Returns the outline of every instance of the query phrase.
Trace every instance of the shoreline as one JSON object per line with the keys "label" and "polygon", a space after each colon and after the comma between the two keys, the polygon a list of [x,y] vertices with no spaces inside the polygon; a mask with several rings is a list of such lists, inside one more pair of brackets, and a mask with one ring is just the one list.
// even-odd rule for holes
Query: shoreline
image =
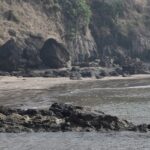
{"label": "shoreline", "polygon": [[142,79],[146,79],[150,78],[150,75],[148,74],[140,74],[138,75],[134,75],[126,77],[119,76],[115,77],[105,77],[100,79],[92,78],[84,78],[80,80],[71,80],[71,79],[66,77],[54,78],[36,77],[24,77],[0,76],[0,90],[12,90],[19,89],[23,90],[27,89],[31,90],[38,89],[45,89],[52,88],[56,86],[58,86],[64,84],[69,84],[82,83],[87,82],[100,81],[123,80],[127,80],[136,79],[134,80]]}
{"label": "shoreline", "polygon": [[[0,106],[0,122],[2,126],[0,128],[0,132],[5,133],[35,132],[61,132],[59,131],[66,132],[70,131],[77,132],[84,132],[99,131],[97,132],[106,131],[119,131],[150,132],[150,124],[141,124],[137,125],[132,123],[127,120],[123,120],[115,116],[105,114],[101,112],[88,108],[80,106],[70,105],[59,103],[53,103],[49,109],[46,107],[21,109],[21,106],[15,108],[10,106],[8,107],[4,105]],[[81,84],[87,82],[94,82],[98,80],[93,78],[85,78],[82,80],[71,80],[68,78],[55,78],[33,77],[26,78],[22,77],[12,77],[8,76],[2,77],[0,75],[0,89],[2,92],[7,90],[8,91],[21,89],[22,90],[38,90],[52,88],[59,85],[64,84],[72,84],[79,83]],[[128,77],[120,77],[122,76],[114,77],[105,77],[99,80],[103,81],[120,80],[126,80],[128,81],[132,79],[138,80],[143,79],[150,79],[150,75],[146,75],[140,74],[142,75],[135,75]],[[90,126],[88,125],[90,121]],[[71,118],[74,117],[74,120]]]}

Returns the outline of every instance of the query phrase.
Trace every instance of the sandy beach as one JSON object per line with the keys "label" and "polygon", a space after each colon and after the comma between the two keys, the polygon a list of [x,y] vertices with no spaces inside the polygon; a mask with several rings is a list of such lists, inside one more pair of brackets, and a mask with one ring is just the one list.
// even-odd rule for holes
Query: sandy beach
{"label": "sandy beach", "polygon": [[[5,76],[1,76],[0,79],[0,90],[5,90],[3,89],[9,90],[13,90],[17,89],[21,90],[26,89],[46,89],[57,86],[64,84],[69,84],[85,82],[91,82],[96,80],[98,79],[92,78],[85,78],[81,80],[71,80],[68,78],[52,78],[34,77],[35,78],[31,77],[27,78],[21,77],[15,77]],[[98,80],[124,80],[137,79],[141,79],[150,78],[150,75],[144,75],[140,74],[142,75],[135,75],[127,77],[117,76],[119,77],[105,77]]]}

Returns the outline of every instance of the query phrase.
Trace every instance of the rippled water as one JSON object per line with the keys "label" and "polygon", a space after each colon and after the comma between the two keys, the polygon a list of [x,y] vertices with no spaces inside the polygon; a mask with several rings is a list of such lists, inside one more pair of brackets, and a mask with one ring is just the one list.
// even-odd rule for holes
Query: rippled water
{"label": "rippled water", "polygon": [[150,135],[146,135],[137,133],[132,134],[127,132],[123,132],[119,133],[46,133],[26,134],[0,134],[0,149],[3,150],[149,150],[150,148],[150,144],[149,139],[150,141]]}
{"label": "rippled water", "polygon": [[[112,115],[115,115],[120,117],[131,121],[137,124],[142,123],[150,123],[149,114],[150,116],[150,79],[137,79],[133,80],[122,80],[102,81],[100,80],[96,81],[77,84],[71,84],[58,86],[51,88],[47,90],[10,90],[12,91],[2,90],[0,92],[0,105],[10,105],[10,106],[26,108],[33,107],[46,107],[50,105],[54,101],[70,103],[90,107],[94,109],[100,110]],[[150,137],[149,133],[144,134],[131,132],[125,132],[117,133],[113,132],[111,133],[52,133],[12,134],[0,134],[0,150],[65,150],[109,150],[107,149],[116,150],[150,150]]]}

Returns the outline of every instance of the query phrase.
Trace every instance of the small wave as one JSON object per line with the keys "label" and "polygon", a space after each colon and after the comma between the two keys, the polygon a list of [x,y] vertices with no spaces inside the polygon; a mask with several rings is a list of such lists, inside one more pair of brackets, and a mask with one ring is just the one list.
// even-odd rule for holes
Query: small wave
{"label": "small wave", "polygon": [[64,96],[69,94],[74,95],[72,94],[83,93],[92,91],[103,90],[120,90],[135,89],[149,89],[150,87],[150,85],[147,85],[143,86],[138,86],[124,87],[118,87],[116,88],[114,87],[100,88],[84,89],[76,89],[72,91],[71,91],[68,93],[69,92],[61,94],[61,96]]}
{"label": "small wave", "polygon": [[87,89],[90,90],[114,90],[112,89],[116,90],[120,90],[121,88],[121,90],[132,89],[146,89],[150,88],[150,85],[147,85],[143,86],[138,86],[124,87],[116,87],[118,88],[114,87],[102,88],[97,88]]}

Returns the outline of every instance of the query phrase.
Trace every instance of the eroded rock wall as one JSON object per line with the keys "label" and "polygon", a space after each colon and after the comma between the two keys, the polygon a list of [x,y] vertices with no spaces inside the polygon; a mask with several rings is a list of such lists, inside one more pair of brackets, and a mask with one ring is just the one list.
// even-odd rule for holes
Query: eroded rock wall
{"label": "eroded rock wall", "polygon": [[[17,41],[22,41],[23,48],[25,48],[30,44],[25,41],[32,36],[31,46],[30,50],[35,49],[40,52],[42,46],[43,46],[45,41],[49,39],[55,39],[58,43],[62,43],[68,50],[70,57],[72,63],[83,61],[86,59],[93,58],[97,57],[96,44],[91,34],[90,30],[87,26],[83,33],[81,32],[75,35],[74,34],[75,38],[69,35],[73,33],[68,33],[70,29],[68,28],[69,20],[66,19],[67,17],[61,5],[58,1],[50,0],[31,0],[33,1],[25,0],[0,0],[0,27],[1,25],[0,34],[0,46],[9,41],[11,37]],[[36,38],[42,38],[43,45],[37,45]]]}
{"label": "eroded rock wall", "polygon": [[[91,10],[91,17],[89,25],[87,24],[83,25],[84,21],[83,19],[76,20],[80,15],[76,17],[76,8],[71,9],[73,12],[68,12],[69,10],[65,9],[64,4],[67,5],[68,3],[73,7],[72,1],[52,0],[0,0],[0,45],[3,45],[13,38],[19,46],[17,53],[21,53],[17,59],[22,63],[14,67],[38,68],[45,65],[40,56],[41,50],[45,42],[49,39],[54,39],[57,43],[61,43],[67,50],[69,54],[69,61],[73,64],[77,64],[94,60],[98,58],[105,62],[105,60],[109,58],[115,63],[122,65],[126,61],[126,57],[139,58],[145,61],[149,61],[150,57],[150,30],[149,26],[150,22],[149,15],[150,9],[148,0],[114,0],[91,0],[93,1],[86,0]],[[80,26],[80,31],[73,31]],[[62,66],[68,63],[68,58],[66,61]],[[75,28],[71,28],[73,24]],[[74,18],[71,13],[77,18]],[[3,62],[0,65],[2,67]],[[1,69],[6,67],[3,66]]]}

